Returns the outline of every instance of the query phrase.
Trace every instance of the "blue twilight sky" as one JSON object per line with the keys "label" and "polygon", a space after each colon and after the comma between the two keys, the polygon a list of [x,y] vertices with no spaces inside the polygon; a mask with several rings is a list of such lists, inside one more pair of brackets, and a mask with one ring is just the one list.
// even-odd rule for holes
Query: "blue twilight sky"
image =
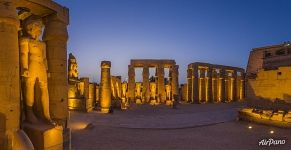
{"label": "blue twilight sky", "polygon": [[[242,67],[246,68],[249,52],[252,48],[268,45],[277,44],[291,40],[291,0],[55,0],[70,9],[70,18],[68,52],[72,52],[76,56],[79,66],[80,76],[86,76],[90,77],[91,81],[100,81],[100,60],[110,60],[112,63],[112,75],[121,75],[124,80],[127,76],[127,67],[131,58],[175,59],[180,68],[180,83],[185,82],[186,76],[186,68],[189,63],[198,61]],[[137,71],[137,76],[141,76],[141,71]]]}

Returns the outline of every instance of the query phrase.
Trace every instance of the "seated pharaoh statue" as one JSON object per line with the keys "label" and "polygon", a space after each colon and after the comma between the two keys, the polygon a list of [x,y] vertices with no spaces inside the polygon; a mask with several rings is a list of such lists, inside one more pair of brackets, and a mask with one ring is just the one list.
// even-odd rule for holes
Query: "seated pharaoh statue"
{"label": "seated pharaoh statue", "polygon": [[73,79],[77,80],[78,78],[78,65],[75,57],[71,52],[69,55],[69,59],[68,66],[69,66],[68,70],[69,80],[75,80]]}
{"label": "seated pharaoh statue", "polygon": [[[48,69],[46,55],[46,44],[41,40],[43,28],[44,26],[41,18],[33,15],[26,19],[23,23],[23,28],[22,35],[20,39],[20,54],[21,70],[21,74],[24,85],[23,90],[23,94],[25,110],[25,120],[30,123],[35,124],[40,123],[40,119],[44,120],[50,124],[56,124],[52,120],[50,115],[49,106],[48,81]],[[35,89],[36,85],[40,92],[38,93],[41,106],[35,105],[36,97],[36,93]],[[38,116],[34,115],[40,113],[34,111],[33,107],[42,107],[36,110],[42,110],[42,114],[43,114],[42,118]]]}

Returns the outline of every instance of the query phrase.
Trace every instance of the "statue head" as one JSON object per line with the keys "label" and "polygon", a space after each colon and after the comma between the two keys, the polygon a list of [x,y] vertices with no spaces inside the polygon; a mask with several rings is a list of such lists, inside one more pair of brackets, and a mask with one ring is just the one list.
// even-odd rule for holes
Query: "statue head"
{"label": "statue head", "polygon": [[43,19],[38,16],[32,15],[31,16],[24,20],[23,24],[25,33],[29,36],[34,39],[40,39],[40,38],[42,35],[42,33],[44,25],[42,20]]}
{"label": "statue head", "polygon": [[68,69],[69,77],[70,78],[78,78],[78,65],[76,59],[71,52],[69,55],[69,60],[68,64],[69,68],[68,67],[69,71]]}

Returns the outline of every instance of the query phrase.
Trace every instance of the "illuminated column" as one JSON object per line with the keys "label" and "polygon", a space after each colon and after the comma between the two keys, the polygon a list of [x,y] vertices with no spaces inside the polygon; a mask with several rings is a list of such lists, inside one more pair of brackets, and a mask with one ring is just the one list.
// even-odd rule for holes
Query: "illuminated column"
{"label": "illuminated column", "polygon": [[207,84],[208,82],[207,87],[207,101],[209,102],[213,102],[213,86],[212,88],[213,84],[212,82],[213,82],[212,78],[213,68],[210,66],[208,69],[208,74],[207,72],[208,80]]}
{"label": "illuminated column", "polygon": [[205,68],[198,69],[200,70],[199,86],[199,103],[202,102],[206,102],[206,83],[205,72]]}
{"label": "illuminated column", "polygon": [[87,103],[89,99],[89,78],[88,77],[84,77],[79,79],[81,80],[79,81],[83,82],[84,86],[84,95],[83,93],[85,100],[83,104],[85,104],[83,106],[85,107],[82,109],[87,110]]}
{"label": "illuminated column", "polygon": [[109,113],[111,104],[111,79],[110,72],[111,62],[109,61],[102,61],[101,64],[101,84],[100,82],[101,90],[101,96],[100,100],[101,112],[104,113]]}
{"label": "illuminated column", "polygon": [[218,91],[218,87],[219,83],[218,85],[217,73],[216,68],[214,71],[213,69],[212,79],[213,83],[212,84],[213,100],[213,102],[217,102],[219,100],[218,95],[219,97]]}
{"label": "illuminated column", "polygon": [[135,98],[135,70],[133,66],[129,65],[128,68],[128,97],[129,101],[133,102]]}
{"label": "illuminated column", "polygon": [[238,71],[234,70],[232,76],[233,80],[232,85],[232,99],[233,101],[237,101],[238,97],[237,99],[238,95],[237,97],[237,72]]}
{"label": "illuminated column", "polygon": [[178,71],[179,67],[178,65],[174,65],[171,69],[170,67],[171,71],[170,69],[171,75],[171,84],[172,92],[172,96],[174,99],[176,95],[178,98],[179,92],[179,86],[178,86],[179,84],[178,79],[179,73]]}
{"label": "illuminated column", "polygon": [[193,66],[188,66],[187,73],[187,97],[186,101],[189,102],[193,102],[193,98],[192,93],[193,85],[192,87],[193,83],[192,77],[193,75],[193,69],[191,67]]}
{"label": "illuminated column", "polygon": [[[18,36],[19,22],[17,18],[16,8],[14,0],[0,0],[0,149],[5,149],[1,146],[3,146],[4,142],[9,145],[7,149],[11,148],[12,144],[12,132],[19,129],[20,113],[20,89],[19,85],[20,81],[19,74],[19,49]],[[8,142],[6,141],[8,136]]]}
{"label": "illuminated column", "polygon": [[226,102],[226,98],[225,93],[226,93],[225,88],[225,82],[226,78],[225,80],[226,74],[226,73],[225,69],[221,69],[220,72],[220,81],[221,79],[220,83],[221,81],[220,86],[220,96],[221,102]]}
{"label": "illuminated column", "polygon": [[165,90],[164,75],[164,67],[159,65],[156,69],[157,69],[156,74],[157,72],[158,82],[158,87],[157,85],[158,89],[158,97],[160,98],[160,102],[164,103],[166,98],[165,97]]}
{"label": "illuminated column", "polygon": [[193,69],[192,84],[192,91],[193,103],[199,103],[199,77],[198,70],[199,72],[198,65],[193,65],[192,69]]}
{"label": "illuminated column", "polygon": [[245,90],[246,86],[245,88],[246,81],[245,83],[246,79],[245,80],[246,76],[245,77],[246,74],[243,70],[241,73],[241,87],[242,85],[241,90],[241,99],[245,99]]}
{"label": "illuminated column", "polygon": [[48,79],[48,84],[50,104],[50,112],[53,119],[65,127],[66,125],[68,114],[68,108],[67,103],[68,105],[67,96],[68,91],[67,60],[67,44],[68,36],[67,27],[67,23],[62,20],[56,15],[51,15],[45,19],[46,21],[44,35],[44,41],[46,42],[47,48],[48,72],[50,73],[50,77]]}
{"label": "illuminated column", "polygon": [[143,69],[142,76],[143,74],[143,90],[142,88],[143,92],[142,92],[143,94],[143,101],[145,102],[149,102],[150,95],[149,86],[149,68],[148,66],[144,66]]}

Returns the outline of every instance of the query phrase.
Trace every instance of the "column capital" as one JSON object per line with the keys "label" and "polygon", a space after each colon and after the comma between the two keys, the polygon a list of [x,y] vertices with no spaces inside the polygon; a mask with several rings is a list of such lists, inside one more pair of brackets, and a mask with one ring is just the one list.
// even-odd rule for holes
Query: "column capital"
{"label": "column capital", "polygon": [[101,61],[101,68],[110,68],[111,66],[111,62],[109,61]]}

